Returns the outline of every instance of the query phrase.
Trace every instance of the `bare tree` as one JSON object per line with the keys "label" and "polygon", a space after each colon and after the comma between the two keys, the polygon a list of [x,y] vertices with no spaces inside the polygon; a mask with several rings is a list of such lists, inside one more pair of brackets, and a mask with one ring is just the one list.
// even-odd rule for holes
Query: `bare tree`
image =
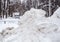
{"label": "bare tree", "polygon": [[3,1],[0,0],[0,17],[1,15],[1,2]]}

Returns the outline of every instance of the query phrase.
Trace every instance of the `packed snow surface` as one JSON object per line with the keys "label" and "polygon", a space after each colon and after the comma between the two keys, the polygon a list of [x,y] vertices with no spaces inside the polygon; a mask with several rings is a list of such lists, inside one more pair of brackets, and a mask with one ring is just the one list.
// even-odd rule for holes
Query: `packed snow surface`
{"label": "packed snow surface", "polygon": [[0,39],[1,42],[60,42],[60,21],[59,23],[60,19],[59,16],[60,16],[58,12],[58,11],[60,8],[58,9],[57,10],[54,14],[55,15],[51,15],[53,16],[46,18],[48,17],[45,17],[46,12],[44,10],[40,9],[36,9],[32,8],[32,9],[26,12],[25,13],[24,15],[20,17],[20,20],[18,24],[19,24],[19,27],[17,28],[8,28],[3,31],[5,32],[2,32]]}
{"label": "packed snow surface", "polygon": [[5,19],[0,20],[0,32],[5,29],[9,27],[12,27],[17,28],[18,27],[18,23],[19,19],[9,18]]}

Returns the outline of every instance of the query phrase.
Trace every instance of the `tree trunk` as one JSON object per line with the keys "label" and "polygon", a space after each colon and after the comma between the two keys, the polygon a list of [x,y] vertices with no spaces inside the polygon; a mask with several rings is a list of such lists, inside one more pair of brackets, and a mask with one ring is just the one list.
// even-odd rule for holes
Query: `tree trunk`
{"label": "tree trunk", "polygon": [[1,15],[1,0],[0,1],[0,17]]}

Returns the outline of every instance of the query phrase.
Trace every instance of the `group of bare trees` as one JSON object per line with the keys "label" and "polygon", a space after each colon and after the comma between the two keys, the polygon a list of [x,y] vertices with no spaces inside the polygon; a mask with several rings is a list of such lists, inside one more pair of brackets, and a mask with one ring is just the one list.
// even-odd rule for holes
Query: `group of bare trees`
{"label": "group of bare trees", "polygon": [[0,17],[3,17],[3,19],[5,14],[7,18],[7,15],[9,11],[7,13],[8,7],[9,9],[9,4],[10,0],[0,0]]}
{"label": "group of bare trees", "polygon": [[[25,11],[23,13],[26,11],[31,9],[32,7],[38,9],[42,9],[46,11],[47,12],[47,16],[51,15],[50,16],[55,12],[53,11],[57,11],[56,10],[60,4],[57,3],[60,3],[59,1],[55,0],[50,0],[51,2],[50,1],[50,6],[49,4],[49,0],[27,0],[26,3],[24,0],[22,4],[21,3],[22,7],[22,11]],[[48,12],[51,11],[51,14],[48,14],[50,13]],[[49,7],[50,7],[50,9],[49,11]]]}
{"label": "group of bare trees", "polygon": [[[47,12],[46,16],[51,16],[54,12],[54,10],[55,12],[58,6],[58,3],[57,5],[58,2],[56,4],[56,0],[27,0],[26,3],[24,0],[22,4],[21,3],[22,7],[22,11],[21,9],[22,13],[22,14],[26,11],[32,9],[30,8],[42,9],[46,11]],[[50,11],[49,9],[50,6]],[[48,12],[51,11],[50,13]],[[50,1],[50,3],[48,2]],[[20,13],[21,13],[21,12],[20,11]]]}
{"label": "group of bare trees", "polygon": [[[47,13],[46,17],[47,16],[49,16],[49,0],[28,0],[22,2],[22,4],[20,0],[19,3],[17,0],[14,4],[14,2],[9,0],[3,0],[3,13],[2,14],[5,15],[6,15],[7,18],[7,14],[8,15],[12,17],[14,11],[15,12],[19,12],[21,16],[22,15],[26,12],[26,11],[32,9],[30,8],[42,9],[46,11]],[[51,2],[51,6],[50,4],[51,10],[51,16],[57,8],[58,2],[55,0],[50,0]],[[1,13],[1,9],[2,11],[1,7],[0,8],[0,15]],[[1,0],[0,1],[0,6],[1,6]],[[6,1],[7,1],[7,8],[6,5]],[[14,1],[15,1],[16,0],[14,0]],[[59,5],[60,5],[60,4],[59,3]],[[5,16],[3,16],[3,17],[4,17]]]}

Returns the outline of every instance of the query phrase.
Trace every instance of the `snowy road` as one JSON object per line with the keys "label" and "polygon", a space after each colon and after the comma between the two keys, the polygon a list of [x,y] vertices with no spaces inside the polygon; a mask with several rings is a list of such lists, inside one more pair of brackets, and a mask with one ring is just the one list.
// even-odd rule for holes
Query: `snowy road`
{"label": "snowy road", "polygon": [[18,23],[19,19],[4,19],[0,20],[0,31],[1,31],[9,27],[13,27],[16,28],[18,27]]}

